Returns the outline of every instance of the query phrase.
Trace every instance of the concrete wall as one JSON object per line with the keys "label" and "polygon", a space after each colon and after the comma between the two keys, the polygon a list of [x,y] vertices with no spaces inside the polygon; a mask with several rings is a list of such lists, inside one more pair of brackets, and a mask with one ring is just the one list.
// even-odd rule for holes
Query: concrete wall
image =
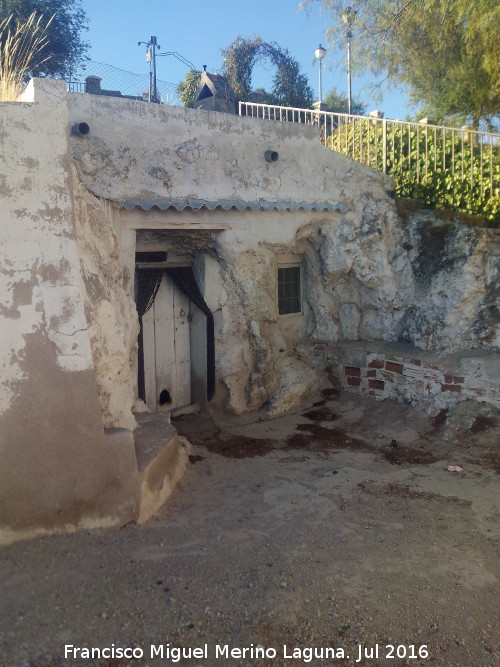
{"label": "concrete wall", "polygon": [[358,342],[344,341],[334,342],[326,341],[312,341],[312,355],[319,369],[324,372],[329,383],[345,391],[370,396],[377,400],[391,399],[406,402],[417,408],[433,414],[464,401],[479,402],[493,409],[500,409],[499,379],[500,375],[500,356],[494,352],[476,351],[462,351],[441,356],[423,351],[405,343]]}
{"label": "concrete wall", "polygon": [[[375,183],[379,198],[390,185],[384,176],[320,145],[316,127],[289,123],[278,123],[214,112],[151,104],[117,98],[72,94],[68,102],[71,123],[88,122],[90,133],[82,138],[71,137],[73,155],[82,182],[94,195],[118,202],[134,199],[205,199],[212,201],[223,199],[310,202],[339,199],[348,205],[364,192],[372,192]],[[263,158],[267,149],[279,152],[279,161],[270,163]]]}
{"label": "concrete wall", "polygon": [[75,526],[108,525],[133,518],[137,506],[136,481],[137,469],[130,430],[105,433],[98,398],[87,322],[84,310],[83,293],[76,239],[73,196],[75,189],[69,145],[69,129],[64,82],[38,81],[35,88],[30,84],[21,103],[3,103],[0,118],[0,222],[1,226],[0,265],[1,294],[0,381],[0,541]]}

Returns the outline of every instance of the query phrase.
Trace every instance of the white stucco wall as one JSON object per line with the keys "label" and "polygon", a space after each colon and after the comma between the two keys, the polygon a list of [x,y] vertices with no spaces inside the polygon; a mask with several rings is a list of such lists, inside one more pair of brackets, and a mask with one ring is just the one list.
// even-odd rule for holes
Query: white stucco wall
{"label": "white stucco wall", "polygon": [[66,84],[62,81],[37,80],[29,85],[21,102],[0,104],[0,507],[0,542],[80,526],[111,525],[135,518],[138,494],[137,471],[132,435],[128,430],[105,434],[98,396],[88,325],[84,307],[85,295],[76,236],[74,199],[76,184],[70,152]]}
{"label": "white stucco wall", "polygon": [[23,360],[27,335],[43,330],[54,347],[55,361],[60,369],[68,371],[85,371],[93,367],[86,321],[81,298],[79,262],[73,232],[72,186],[69,175],[71,165],[68,150],[68,136],[60,130],[68,125],[65,82],[37,82],[36,88],[30,83],[24,95],[24,103],[3,103],[0,118],[1,151],[0,156],[0,216],[1,222],[0,271],[3,319],[0,346],[1,379],[4,389],[0,394],[3,411],[11,405],[16,395],[16,382],[26,378]]}
{"label": "white stucco wall", "polygon": [[[212,201],[223,199],[309,202],[342,200],[347,205],[375,183],[380,188],[382,183],[390,184],[382,175],[320,145],[316,127],[259,120],[220,113],[160,105],[151,105],[131,100],[75,94],[69,98],[70,122],[88,122],[91,132],[83,138],[72,138],[73,153],[82,181],[93,194],[115,201],[135,199],[206,199]],[[265,162],[264,153],[269,149],[279,152],[279,161],[272,163]]]}

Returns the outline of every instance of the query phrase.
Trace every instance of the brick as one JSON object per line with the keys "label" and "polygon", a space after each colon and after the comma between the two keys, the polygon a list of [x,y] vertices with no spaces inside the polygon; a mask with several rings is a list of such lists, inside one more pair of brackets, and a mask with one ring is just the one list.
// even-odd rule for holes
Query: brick
{"label": "brick", "polygon": [[384,362],[385,361],[373,359],[375,360],[370,361],[368,365],[368,368],[371,368],[380,369],[384,367]]}
{"label": "brick", "polygon": [[[468,393],[473,393],[478,396],[483,396],[486,394],[485,390],[481,388],[476,388],[468,387],[464,390]],[[458,388],[461,389],[460,385],[458,385]]]}
{"label": "brick", "polygon": [[394,379],[394,374],[389,372],[384,371],[380,371],[381,375],[384,379],[385,380],[390,382],[394,382],[395,378]]}
{"label": "brick", "polygon": [[435,364],[429,362],[425,362],[425,360],[422,364],[425,368],[430,369],[437,370],[441,370],[439,366]]}
{"label": "brick", "polygon": [[386,360],[392,361],[393,362],[402,363],[403,361],[404,360],[400,357],[387,354],[388,355],[385,355]]}
{"label": "brick", "polygon": [[354,386],[359,387],[361,383],[361,378],[359,377],[352,377],[348,376],[347,379],[347,384],[351,386]]}
{"label": "brick", "polygon": [[384,381],[371,379],[368,381],[370,389],[378,389],[383,390],[385,386],[385,385]]}
{"label": "brick", "polygon": [[377,373],[377,370],[375,369],[371,369],[366,371],[366,377],[370,378],[371,377],[376,377]]}
{"label": "brick", "polygon": [[466,378],[458,376],[453,376],[453,380],[456,384],[457,383],[463,384]]}
{"label": "brick", "polygon": [[403,372],[403,375],[410,378],[420,379],[424,377],[425,369],[420,367],[408,364],[405,364]]}
{"label": "brick", "polygon": [[356,376],[360,377],[361,375],[361,369],[358,367],[344,366],[344,371],[346,376]]}
{"label": "brick", "polygon": [[405,359],[404,362],[406,364],[410,364],[416,366],[421,366],[422,364],[422,362],[420,360],[416,359]]}
{"label": "brick", "polygon": [[433,373],[428,370],[424,375],[423,377],[425,380],[429,380],[437,383],[441,383],[443,381],[443,377],[442,373],[438,372]]}
{"label": "brick", "polygon": [[399,363],[395,363],[391,361],[385,361],[385,369],[396,373],[403,374],[403,364]]}
{"label": "brick", "polygon": [[441,391],[461,392],[462,387],[459,385],[441,384]]}
{"label": "brick", "polygon": [[444,378],[445,383],[448,384],[452,384],[453,382],[453,376],[449,375],[445,375]]}

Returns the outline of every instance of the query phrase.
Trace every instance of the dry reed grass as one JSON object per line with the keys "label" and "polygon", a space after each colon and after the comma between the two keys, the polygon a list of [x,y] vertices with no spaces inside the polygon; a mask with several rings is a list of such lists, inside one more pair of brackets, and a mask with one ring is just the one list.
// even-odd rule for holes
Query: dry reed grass
{"label": "dry reed grass", "polygon": [[41,52],[48,42],[47,29],[51,22],[53,17],[47,22],[43,22],[43,15],[37,16],[34,11],[24,22],[14,22],[12,15],[0,22],[0,101],[17,101],[22,92],[29,72],[35,67],[46,61],[51,56],[41,57]]}

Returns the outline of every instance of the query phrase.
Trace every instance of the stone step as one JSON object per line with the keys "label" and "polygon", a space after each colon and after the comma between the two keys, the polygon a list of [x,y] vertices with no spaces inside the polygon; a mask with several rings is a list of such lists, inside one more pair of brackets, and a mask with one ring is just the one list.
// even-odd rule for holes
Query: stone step
{"label": "stone step", "polygon": [[134,432],[134,442],[139,472],[140,506],[137,523],[142,524],[149,520],[160,508],[170,495],[185,471],[191,446],[187,439],[178,435],[175,428],[169,421],[169,413],[144,413],[135,416],[139,426]]}

